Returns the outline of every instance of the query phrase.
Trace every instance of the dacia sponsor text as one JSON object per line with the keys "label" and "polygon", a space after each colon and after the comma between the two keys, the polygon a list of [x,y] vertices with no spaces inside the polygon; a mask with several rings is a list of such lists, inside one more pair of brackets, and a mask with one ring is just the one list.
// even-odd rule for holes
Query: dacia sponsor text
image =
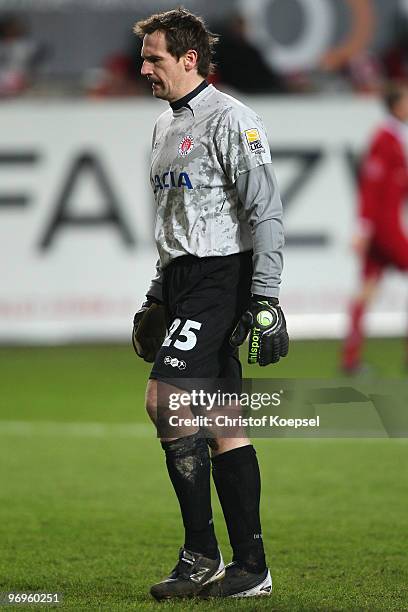
{"label": "dacia sponsor text", "polygon": [[194,188],[193,187],[189,175],[185,172],[178,173],[174,171],[165,171],[161,176],[157,174],[154,177],[153,181],[154,189],[154,193],[160,190],[175,188],[186,188],[190,190]]}

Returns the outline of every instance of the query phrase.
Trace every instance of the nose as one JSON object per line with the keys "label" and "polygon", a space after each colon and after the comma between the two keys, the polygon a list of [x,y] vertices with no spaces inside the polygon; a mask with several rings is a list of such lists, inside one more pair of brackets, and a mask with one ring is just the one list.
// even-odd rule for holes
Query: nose
{"label": "nose", "polygon": [[149,62],[145,60],[144,59],[141,69],[141,75],[144,76],[148,76],[152,74],[152,64]]}

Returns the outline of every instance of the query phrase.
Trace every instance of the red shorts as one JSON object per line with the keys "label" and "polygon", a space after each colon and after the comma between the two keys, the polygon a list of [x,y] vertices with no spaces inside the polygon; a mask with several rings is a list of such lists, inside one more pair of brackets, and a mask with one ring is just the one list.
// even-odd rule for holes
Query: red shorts
{"label": "red shorts", "polygon": [[367,252],[363,258],[363,262],[362,270],[364,279],[368,278],[379,277],[386,268],[390,267],[406,271],[408,271],[408,238],[403,234],[399,232],[393,234],[392,238],[389,242],[377,240],[374,238]]}

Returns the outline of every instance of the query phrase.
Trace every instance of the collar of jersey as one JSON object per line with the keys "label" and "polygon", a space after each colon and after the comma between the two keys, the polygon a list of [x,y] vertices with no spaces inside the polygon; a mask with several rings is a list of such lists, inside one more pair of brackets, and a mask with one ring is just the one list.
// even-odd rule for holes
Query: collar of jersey
{"label": "collar of jersey", "polygon": [[198,85],[195,89],[180,99],[173,103],[169,103],[173,111],[177,111],[185,107],[189,108],[193,112],[190,106],[190,102],[204,90],[209,86],[209,83],[205,80]]}

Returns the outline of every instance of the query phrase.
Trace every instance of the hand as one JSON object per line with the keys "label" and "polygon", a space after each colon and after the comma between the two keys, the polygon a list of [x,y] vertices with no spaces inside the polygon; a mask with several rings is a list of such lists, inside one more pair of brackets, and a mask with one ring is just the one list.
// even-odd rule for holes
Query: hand
{"label": "hand", "polygon": [[134,349],[138,356],[142,358],[147,362],[154,362],[157,353],[162,344],[166,334],[166,327],[164,305],[152,299],[148,297],[134,316],[133,324],[132,341]]}
{"label": "hand", "polygon": [[259,363],[260,366],[265,366],[269,364],[278,362],[280,358],[288,355],[289,345],[289,337],[287,331],[285,318],[283,313],[276,298],[269,298],[253,295],[249,307],[244,313],[234,330],[230,338],[230,345],[235,348],[241,345],[249,334],[248,363],[251,364]]}

